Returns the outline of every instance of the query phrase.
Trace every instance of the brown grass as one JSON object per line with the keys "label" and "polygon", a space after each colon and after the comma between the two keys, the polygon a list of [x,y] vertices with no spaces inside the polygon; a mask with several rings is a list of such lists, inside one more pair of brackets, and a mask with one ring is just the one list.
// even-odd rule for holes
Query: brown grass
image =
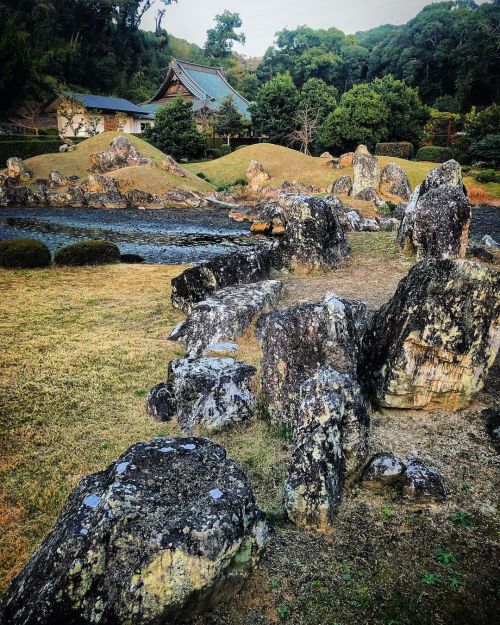
{"label": "brown grass", "polygon": [[487,191],[480,187],[472,187],[468,189],[468,195],[469,199],[472,204],[486,204],[491,199]]}

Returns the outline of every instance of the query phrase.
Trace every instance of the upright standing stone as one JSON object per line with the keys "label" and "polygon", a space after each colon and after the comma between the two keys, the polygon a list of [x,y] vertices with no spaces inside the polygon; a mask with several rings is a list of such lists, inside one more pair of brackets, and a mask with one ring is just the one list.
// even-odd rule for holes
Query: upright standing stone
{"label": "upright standing stone", "polygon": [[482,265],[464,260],[459,261],[427,259],[414,266],[406,277],[401,280],[393,298],[376,313],[364,338],[361,371],[373,401],[381,407],[455,411],[466,406],[477,391],[481,389],[489,369],[496,357],[500,344],[500,274]]}
{"label": "upright standing stone", "polygon": [[355,199],[362,191],[369,188],[378,189],[379,183],[379,176],[377,159],[369,153],[365,146],[358,146],[353,161],[353,181],[352,194]]}

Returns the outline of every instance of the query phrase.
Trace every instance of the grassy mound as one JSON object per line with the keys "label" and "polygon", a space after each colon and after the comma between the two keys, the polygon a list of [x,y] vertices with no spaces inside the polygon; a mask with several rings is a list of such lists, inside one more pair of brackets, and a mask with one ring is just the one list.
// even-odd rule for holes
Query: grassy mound
{"label": "grassy mound", "polygon": [[99,240],[90,240],[67,245],[57,250],[54,257],[55,264],[65,266],[73,266],[96,265],[120,262],[120,252],[118,246],[112,242]]}
{"label": "grassy mound", "polygon": [[[41,178],[47,179],[51,170],[57,169],[66,176],[76,175],[80,179],[76,184],[88,176],[90,165],[90,153],[107,150],[112,140],[121,133],[113,132],[105,132],[90,138],[78,144],[74,151],[63,153],[50,153],[34,157],[26,160],[27,167],[33,171],[33,179]],[[190,171],[185,170],[186,177],[182,178],[171,174],[159,168],[139,167],[129,167],[110,172],[106,175],[120,179],[126,179],[132,187],[155,193],[163,193],[172,189],[181,189],[194,190],[208,193],[213,190],[212,186],[199,178]],[[129,134],[124,134],[143,156],[152,160],[156,165],[160,165],[165,156],[162,152],[140,138]]]}
{"label": "grassy mound", "polygon": [[45,267],[51,264],[51,254],[49,248],[43,243],[39,241],[31,239],[17,239],[11,240],[0,241],[0,266],[7,268],[21,268],[26,269],[30,268]]}
{"label": "grassy mound", "polygon": [[[251,160],[258,160],[272,177],[264,186],[275,187],[280,185],[286,180],[290,181],[296,180],[305,185],[313,185],[328,189],[337,178],[346,175],[353,176],[353,168],[332,169],[325,158],[307,156],[296,150],[268,143],[262,143],[241,148],[228,155],[212,161],[191,163],[185,167],[195,174],[202,173],[213,184],[218,186],[228,184],[245,177],[245,172]],[[417,186],[438,163],[409,161],[405,159],[383,156],[377,156],[380,169],[389,163],[396,163],[404,169],[413,187]],[[463,179],[467,188],[485,186],[488,192],[496,197],[495,189],[479,184],[468,175]]]}

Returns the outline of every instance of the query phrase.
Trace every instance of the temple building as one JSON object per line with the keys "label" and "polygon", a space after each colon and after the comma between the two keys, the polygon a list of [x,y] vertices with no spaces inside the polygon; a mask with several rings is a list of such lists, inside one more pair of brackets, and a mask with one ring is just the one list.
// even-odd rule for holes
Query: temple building
{"label": "temple building", "polygon": [[211,114],[219,108],[222,100],[228,96],[232,96],[235,106],[245,119],[250,119],[250,114],[248,110],[249,102],[229,84],[224,75],[223,69],[219,67],[212,67],[173,59],[170,64],[165,79],[155,94],[148,102],[141,104],[141,108],[147,110],[153,115],[159,107],[170,103],[175,97],[180,96],[184,99],[192,101],[195,115],[200,118]]}

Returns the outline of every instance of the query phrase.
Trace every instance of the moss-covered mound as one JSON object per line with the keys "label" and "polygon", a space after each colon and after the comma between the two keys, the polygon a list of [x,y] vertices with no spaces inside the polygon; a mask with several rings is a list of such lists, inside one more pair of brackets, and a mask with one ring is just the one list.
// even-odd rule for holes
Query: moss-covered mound
{"label": "moss-covered mound", "polygon": [[39,241],[31,239],[16,239],[10,240],[0,241],[0,266],[7,268],[24,268],[24,269],[49,266],[51,262],[51,254],[49,248],[43,243]]}
{"label": "moss-covered mound", "polygon": [[120,262],[120,252],[118,246],[112,242],[100,240],[90,240],[79,242],[65,246],[57,250],[54,257],[54,262],[58,265],[75,266],[104,264]]}

